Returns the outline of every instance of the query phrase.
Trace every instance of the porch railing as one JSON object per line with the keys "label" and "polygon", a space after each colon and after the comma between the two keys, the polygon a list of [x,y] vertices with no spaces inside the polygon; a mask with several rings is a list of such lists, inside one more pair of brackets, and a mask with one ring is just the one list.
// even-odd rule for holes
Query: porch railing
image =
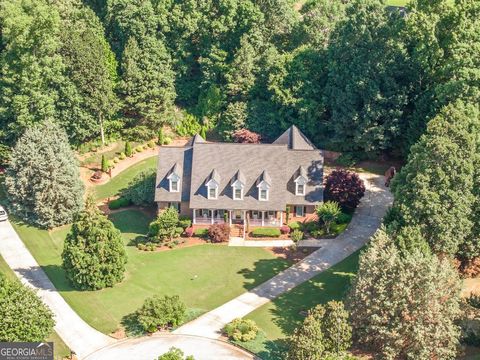
{"label": "porch railing", "polygon": [[[263,224],[263,226],[280,226],[280,220],[276,219],[264,219]],[[262,226],[262,220],[260,219],[249,219],[249,222],[250,226]]]}
{"label": "porch railing", "polygon": [[[195,224],[201,224],[199,225],[206,224],[212,224],[212,217],[196,217],[195,222]],[[225,219],[216,217],[214,218],[213,219],[213,223],[216,224],[223,224]]]}

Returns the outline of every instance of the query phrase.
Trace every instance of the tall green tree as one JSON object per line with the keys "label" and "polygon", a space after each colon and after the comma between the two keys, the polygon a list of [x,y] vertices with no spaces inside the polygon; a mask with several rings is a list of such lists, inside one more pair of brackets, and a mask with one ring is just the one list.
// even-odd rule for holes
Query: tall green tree
{"label": "tall green tree", "polygon": [[42,342],[52,333],[55,322],[51,311],[30,288],[28,288],[16,280],[9,280],[0,272],[0,341],[5,342]]}
{"label": "tall green tree", "polygon": [[60,18],[58,12],[44,0],[15,0],[0,2],[0,18],[2,39],[0,58],[0,89],[0,136],[3,143],[13,145],[26,127],[49,118],[55,118],[57,114],[56,104],[59,98],[59,90],[64,84],[66,80],[63,74],[63,66],[62,59],[59,53]]}
{"label": "tall green tree", "polygon": [[426,360],[434,358],[443,359],[452,359],[456,358],[460,330],[455,322],[460,315],[459,305],[461,284],[456,271],[452,266],[448,258],[439,259],[434,255],[423,254],[419,251],[402,255],[383,229],[377,231],[366,251],[360,256],[359,269],[351,290],[347,298],[354,338],[357,344],[367,348],[383,359],[413,359]]}
{"label": "tall green tree", "polygon": [[144,126],[149,129],[155,134],[159,127],[166,122],[166,114],[171,110],[175,98],[174,79],[174,74],[171,67],[171,59],[162,41],[154,37],[148,37],[139,42],[132,36],[128,41],[123,54],[121,65],[121,73],[122,79],[119,85],[119,92],[123,100],[123,111],[126,117],[133,119],[128,125],[133,126]]}
{"label": "tall green tree", "polygon": [[68,278],[77,289],[84,289],[95,290],[113,286],[124,278],[125,266],[127,259],[126,252],[120,232],[112,223],[96,206],[93,198],[88,198],[84,210],[78,214],[65,240],[64,249],[62,253],[63,267]]}
{"label": "tall green tree", "polygon": [[45,228],[50,228],[70,223],[76,213],[82,209],[84,189],[75,155],[70,147],[66,133],[54,121],[48,120],[41,123],[28,127],[13,149],[10,164],[6,172],[5,185],[12,212],[23,219]]}
{"label": "tall green tree", "polygon": [[426,133],[422,136],[419,142],[412,147],[407,163],[393,180],[392,187],[395,197],[394,206],[400,209],[405,225],[417,225],[421,227],[423,234],[435,252],[455,254],[470,233],[472,228],[471,213],[475,198],[473,194],[474,162],[477,150],[477,142],[479,118],[479,112],[478,107],[457,102],[444,108],[428,125]]}
{"label": "tall green tree", "polygon": [[114,90],[117,77],[116,71],[117,63],[104,34],[103,27],[93,11],[75,0],[71,0],[66,2],[69,8],[63,16],[62,23],[62,46],[61,51],[66,67],[66,73],[75,85],[78,99],[76,107],[65,103],[63,115],[65,126],[74,136],[77,142],[99,135],[104,145],[105,141],[105,124],[113,115],[118,108],[118,102]]}
{"label": "tall green tree", "polygon": [[402,26],[402,18],[387,11],[383,2],[379,0],[355,0],[347,8],[345,21],[341,22],[331,36],[331,43],[329,50],[328,80],[325,91],[325,95],[330,116],[329,124],[334,134],[332,145],[343,151],[358,151],[376,153],[394,149],[405,126],[403,116],[407,100],[407,93],[409,73],[402,41],[398,34]]}

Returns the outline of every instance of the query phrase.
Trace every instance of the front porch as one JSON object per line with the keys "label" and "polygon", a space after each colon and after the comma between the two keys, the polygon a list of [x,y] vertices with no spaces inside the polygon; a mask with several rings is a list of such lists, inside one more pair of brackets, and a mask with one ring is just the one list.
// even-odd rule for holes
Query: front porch
{"label": "front porch", "polygon": [[193,216],[192,220],[194,225],[207,225],[228,223],[230,226],[234,225],[238,225],[250,227],[280,227],[283,223],[283,211],[268,211],[246,210],[207,209],[193,209]]}

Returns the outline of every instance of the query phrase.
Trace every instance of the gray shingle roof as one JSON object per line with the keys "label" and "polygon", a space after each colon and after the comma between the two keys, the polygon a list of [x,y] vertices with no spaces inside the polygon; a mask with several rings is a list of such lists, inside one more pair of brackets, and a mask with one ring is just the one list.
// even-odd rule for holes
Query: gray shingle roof
{"label": "gray shingle roof", "polygon": [[[284,210],[287,204],[302,205],[314,205],[323,200],[322,180],[323,176],[323,153],[314,147],[297,128],[292,127],[287,135],[283,134],[277,141],[271,144],[209,143],[192,139],[185,147],[160,147],[155,201],[190,201],[190,208],[254,210]],[[166,177],[176,164],[183,170],[181,185],[182,193],[170,193],[168,181]],[[308,179],[305,196],[295,196],[295,180],[300,170]],[[206,183],[212,177],[219,185],[218,199],[208,199]],[[238,179],[245,185],[243,200],[233,200],[233,191],[231,184]],[[268,201],[259,201],[257,184],[263,180],[270,184]]]}
{"label": "gray shingle roof", "polygon": [[285,131],[280,137],[273,142],[273,144],[284,144],[288,145],[289,149],[296,150],[315,150],[316,148],[304,134],[294,125],[293,125]]}

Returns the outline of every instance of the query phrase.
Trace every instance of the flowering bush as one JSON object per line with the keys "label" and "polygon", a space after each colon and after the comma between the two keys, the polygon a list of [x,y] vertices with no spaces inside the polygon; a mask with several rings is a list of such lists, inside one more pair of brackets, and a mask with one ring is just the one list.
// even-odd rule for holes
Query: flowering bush
{"label": "flowering bush", "polygon": [[290,232],[291,231],[289,226],[284,225],[284,226],[281,227],[280,230],[282,234],[289,234]]}
{"label": "flowering bush", "polygon": [[192,237],[194,235],[194,231],[193,227],[189,227],[185,229],[185,235],[188,237]]}
{"label": "flowering bush", "polygon": [[212,224],[208,229],[208,235],[211,241],[215,243],[223,242],[227,242],[229,240],[230,234],[230,226],[227,224]]}

